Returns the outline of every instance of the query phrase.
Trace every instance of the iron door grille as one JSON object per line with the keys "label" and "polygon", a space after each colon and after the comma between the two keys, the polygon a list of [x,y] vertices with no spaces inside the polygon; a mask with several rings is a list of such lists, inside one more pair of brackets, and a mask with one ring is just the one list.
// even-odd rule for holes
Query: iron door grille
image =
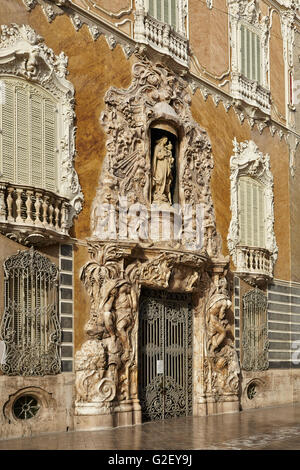
{"label": "iron door grille", "polygon": [[192,328],[192,311],[189,294],[184,294],[146,289],[142,289],[140,305],[139,352],[139,394],[144,421],[165,419],[182,416],[192,415],[192,343],[193,339]]}

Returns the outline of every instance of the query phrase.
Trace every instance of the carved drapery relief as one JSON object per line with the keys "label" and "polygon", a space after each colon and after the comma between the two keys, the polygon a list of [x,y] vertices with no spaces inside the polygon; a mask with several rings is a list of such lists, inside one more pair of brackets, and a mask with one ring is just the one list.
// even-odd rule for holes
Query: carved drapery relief
{"label": "carved drapery relief", "polygon": [[[101,116],[101,122],[107,134],[107,150],[96,196],[94,200],[91,216],[91,229],[93,238],[101,238],[101,229],[106,224],[111,212],[115,212],[117,233],[121,233],[119,199],[127,197],[127,205],[141,204],[147,209],[143,213],[144,219],[148,221],[151,202],[170,202],[171,167],[176,164],[172,160],[170,146],[170,142],[162,142],[156,144],[152,164],[150,152],[151,144],[150,130],[152,123],[162,120],[170,122],[181,134],[177,158],[178,172],[179,204],[181,208],[189,204],[195,209],[197,205],[202,205],[204,212],[203,250],[207,250],[208,254],[213,257],[218,257],[221,251],[220,238],[216,231],[213,204],[209,188],[213,162],[210,143],[206,134],[193,119],[190,110],[190,97],[187,83],[161,64],[154,64],[139,54],[139,62],[133,66],[133,84],[126,90],[110,88],[105,97],[106,109]],[[136,229],[140,240],[153,244],[153,240],[142,231],[142,223],[140,228]],[[128,221],[134,223],[134,216],[127,210]],[[159,153],[167,155],[165,160],[156,158]],[[128,236],[125,230],[122,235],[125,240]],[[99,207],[106,208],[100,214]],[[184,233],[181,243],[184,247]],[[113,233],[111,239],[116,238]]]}
{"label": "carved drapery relief", "polygon": [[268,276],[273,273],[273,267],[276,261],[278,249],[276,244],[276,240],[274,230],[274,208],[273,185],[273,176],[270,170],[270,158],[268,154],[264,155],[259,150],[256,144],[252,141],[246,141],[239,144],[236,139],[233,141],[234,147],[234,154],[231,158],[230,162],[231,172],[231,209],[232,215],[228,237],[228,245],[229,251],[233,259],[234,264],[238,268],[240,264],[237,248],[240,241],[239,212],[238,189],[238,184],[240,176],[249,176],[261,182],[264,186],[265,212],[265,247],[259,248],[266,248],[270,254],[271,267],[268,271]]}
{"label": "carved drapery relief", "polygon": [[73,217],[81,211],[83,198],[77,174],[75,170],[73,161],[75,153],[74,98],[74,90],[72,84],[66,79],[68,59],[62,51],[57,57],[53,51],[44,44],[43,39],[29,25],[21,25],[13,24],[9,26],[1,25],[0,50],[0,78],[5,80],[5,76],[13,76],[20,77],[39,85],[46,90],[57,100],[58,105],[59,127],[59,138],[58,145],[60,178],[59,183],[59,194],[70,201],[71,209],[68,224],[68,229],[72,224]]}

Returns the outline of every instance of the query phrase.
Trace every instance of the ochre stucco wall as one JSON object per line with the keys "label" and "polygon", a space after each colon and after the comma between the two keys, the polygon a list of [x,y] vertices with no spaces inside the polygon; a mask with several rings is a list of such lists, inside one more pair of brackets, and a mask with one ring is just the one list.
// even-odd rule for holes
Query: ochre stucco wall
{"label": "ochre stucco wall", "polygon": [[272,17],[272,25],[270,37],[270,87],[272,99],[277,109],[272,106],[272,117],[278,121],[279,120],[283,123],[285,123],[285,86],[284,69],[283,46],[283,42],[279,15],[277,12],[273,12]]}
{"label": "ochre stucco wall", "polygon": [[[189,0],[189,20],[190,46],[192,51],[203,68],[213,75],[220,76],[229,71],[230,64],[229,49],[228,20],[226,0],[214,0],[214,7],[211,11],[207,6],[205,1],[193,0]],[[207,79],[209,76],[204,74]]]}
{"label": "ochre stucco wall", "polygon": [[[80,241],[74,248],[74,281],[75,351],[80,347],[85,337],[83,328],[89,314],[89,298],[80,279],[80,269],[90,259],[85,244],[85,239],[90,236],[90,211],[106,151],[105,147],[106,137],[99,121],[100,115],[105,106],[103,97],[111,85],[120,88],[128,88],[132,79],[131,71],[134,57],[127,61],[119,45],[111,52],[103,35],[94,43],[86,25],[76,32],[69,18],[65,15],[58,17],[50,24],[38,5],[31,13],[27,12],[21,0],[1,0],[0,7],[1,24],[18,23],[30,24],[45,40],[46,45],[52,48],[57,55],[62,51],[69,57],[68,78],[75,87],[77,127],[76,145],[77,153],[75,164],[84,196],[84,208],[75,223],[72,236]],[[289,163],[286,142],[276,137],[272,137],[266,128],[261,136],[258,131],[251,129],[246,121],[242,125],[232,108],[227,114],[221,102],[217,108],[210,97],[205,101],[198,90],[192,99],[192,112],[195,120],[206,130],[211,141],[215,167],[212,173],[211,187],[215,208],[217,227],[222,236],[224,256],[228,254],[227,245],[227,235],[231,217],[230,206],[230,159],[233,147],[232,141],[235,136],[238,141],[253,139],[261,151],[271,155],[271,170],[274,176],[275,214],[275,229],[279,253],[274,275],[278,278],[288,280],[290,275],[289,230],[288,167]],[[228,67],[228,57],[219,50],[218,40],[211,35],[210,46],[202,57],[207,57],[207,64],[217,64],[214,73],[222,73]],[[191,0],[191,7],[201,14],[199,3],[195,0]],[[223,19],[219,28],[227,28],[227,21]],[[225,1],[215,1],[223,10]],[[198,54],[201,58],[203,44],[199,44]],[[209,14],[219,14],[211,11],[204,5]],[[220,53],[220,61],[215,59]]]}

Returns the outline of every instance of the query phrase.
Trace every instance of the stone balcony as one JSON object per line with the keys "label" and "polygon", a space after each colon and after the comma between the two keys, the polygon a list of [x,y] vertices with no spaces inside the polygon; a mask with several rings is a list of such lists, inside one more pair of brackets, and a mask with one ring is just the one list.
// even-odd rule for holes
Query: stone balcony
{"label": "stone balcony", "polygon": [[135,27],[135,39],[137,42],[150,45],[154,49],[162,53],[172,57],[175,61],[179,62],[181,65],[188,66],[188,40],[182,35],[178,33],[168,24],[159,21],[151,16],[143,10],[139,11],[136,11],[135,18],[136,16]]}
{"label": "stone balcony", "polygon": [[237,73],[233,73],[232,76],[231,92],[233,97],[238,100],[241,100],[248,104],[257,108],[264,113],[269,115],[271,111],[271,98],[270,91],[265,88],[256,81],[251,80],[247,78],[241,74]]}
{"label": "stone balcony", "polygon": [[70,208],[69,201],[65,198],[59,196],[49,191],[22,185],[15,185],[8,183],[0,182],[0,232],[10,238],[20,243],[27,245],[35,244],[36,246],[47,245],[61,241],[68,238],[68,224]]}
{"label": "stone balcony", "polygon": [[257,281],[265,281],[273,277],[273,263],[270,251],[266,249],[262,248],[242,246],[236,246],[236,258],[237,262],[236,267],[236,273],[249,280],[253,279]]}

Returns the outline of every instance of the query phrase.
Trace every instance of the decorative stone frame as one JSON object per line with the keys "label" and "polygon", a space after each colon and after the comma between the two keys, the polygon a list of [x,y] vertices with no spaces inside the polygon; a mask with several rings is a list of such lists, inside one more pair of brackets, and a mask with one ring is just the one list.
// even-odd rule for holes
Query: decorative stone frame
{"label": "decorative stone frame", "polygon": [[[232,55],[231,63],[232,77],[231,90],[233,97],[244,102],[249,105],[256,107],[265,114],[270,114],[271,108],[269,85],[268,76],[269,78],[269,47],[270,25],[269,17],[266,16],[262,18],[259,9],[257,0],[228,0],[229,17],[230,25],[230,36]],[[241,74],[240,34],[241,25],[243,25],[258,35],[261,41],[261,61],[262,67],[261,69],[262,83],[251,80]]]}
{"label": "decorative stone frame", "polygon": [[13,410],[13,406],[15,401],[19,398],[24,395],[31,395],[35,397],[40,405],[40,409],[37,415],[33,417],[29,420],[29,424],[33,425],[41,421],[47,421],[50,415],[56,407],[56,403],[52,396],[52,394],[39,387],[34,386],[30,386],[21,389],[10,395],[9,395],[8,399],[4,405],[2,411],[6,421],[11,424],[15,424],[20,423],[20,420],[15,417]]}
{"label": "decorative stone frame", "polygon": [[66,79],[68,59],[62,51],[57,57],[53,51],[44,44],[43,39],[29,25],[21,25],[13,24],[9,26],[1,25],[2,32],[0,40],[0,79],[8,76],[19,77],[39,85],[53,96],[57,100],[58,124],[58,169],[59,173],[57,194],[69,201],[67,228],[71,228],[73,219],[82,209],[83,196],[76,172],[74,168],[75,144],[75,135],[76,129],[74,123],[74,89],[72,84]]}
{"label": "decorative stone frame", "polygon": [[[91,229],[92,237],[87,240],[91,260],[83,266],[81,277],[90,298],[90,315],[85,327],[87,338],[75,355],[76,389],[75,413],[77,429],[86,429],[90,426],[109,426],[140,423],[141,413],[138,392],[139,369],[138,364],[139,295],[142,286],[174,292],[191,293],[193,298],[194,331],[193,336],[193,411],[194,415],[238,410],[239,369],[238,360],[230,335],[227,321],[223,324],[224,312],[230,305],[226,276],[229,262],[222,256],[220,237],[216,230],[215,218],[210,186],[210,178],[213,162],[209,140],[206,133],[192,118],[188,83],[160,63],[153,63],[139,51],[136,55],[138,60],[133,66],[133,82],[126,91],[111,87],[105,96],[106,108],[100,118],[107,135],[107,153],[104,160],[98,188],[91,210]],[[170,239],[163,242],[141,237],[134,241],[129,237],[105,239],[99,237],[96,227],[104,221],[97,211],[102,204],[117,206],[119,196],[127,196],[129,204],[143,204],[148,211],[151,207],[150,186],[151,179],[150,130],[153,123],[162,123],[176,129],[179,137],[179,205],[203,203],[204,209],[204,229],[202,250],[188,247],[184,238],[178,242]],[[119,314],[124,319],[124,305],[126,305],[126,329],[118,326]],[[223,333],[219,336],[215,328],[216,320]]]}
{"label": "decorative stone frame", "polygon": [[[277,257],[278,250],[274,230],[274,207],[273,184],[273,176],[270,170],[270,158],[268,154],[264,155],[253,141],[247,141],[238,143],[235,137],[233,142],[234,146],[234,155],[230,158],[231,182],[231,208],[232,216],[227,239],[229,252],[232,257],[238,273],[244,276],[248,275],[256,280],[261,279],[271,279],[273,276],[273,270]],[[244,261],[243,254],[239,248],[240,235],[239,232],[239,212],[238,189],[238,184],[240,176],[249,176],[257,180],[263,184],[264,188],[265,202],[266,246],[256,248],[265,248],[265,252],[262,256],[267,258],[270,263],[265,269],[264,258],[258,266],[253,257],[253,264],[248,268]]]}

